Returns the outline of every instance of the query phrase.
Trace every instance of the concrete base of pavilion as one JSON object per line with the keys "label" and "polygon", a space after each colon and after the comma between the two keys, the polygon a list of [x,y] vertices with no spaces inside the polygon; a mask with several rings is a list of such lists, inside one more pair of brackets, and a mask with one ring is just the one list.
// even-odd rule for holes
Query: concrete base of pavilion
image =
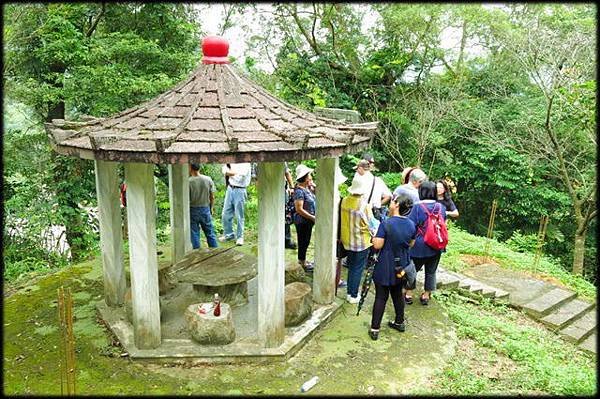
{"label": "concrete base of pavilion", "polygon": [[161,297],[162,306],[161,313],[161,332],[162,342],[160,346],[154,349],[138,349],[134,344],[133,325],[127,319],[124,306],[110,308],[103,300],[95,304],[102,318],[118,339],[130,358],[135,359],[155,360],[163,363],[184,364],[262,362],[285,360],[292,356],[310,339],[313,334],[326,324],[341,308],[343,301],[337,297],[334,303],[327,305],[314,304],[311,316],[298,326],[286,327],[283,345],[273,348],[264,348],[257,339],[257,278],[248,281],[249,302],[242,306],[234,307],[232,311],[236,334],[235,342],[225,345],[203,345],[194,341],[186,328],[184,317],[185,308],[190,304],[199,302],[191,284],[179,283],[171,290]]}

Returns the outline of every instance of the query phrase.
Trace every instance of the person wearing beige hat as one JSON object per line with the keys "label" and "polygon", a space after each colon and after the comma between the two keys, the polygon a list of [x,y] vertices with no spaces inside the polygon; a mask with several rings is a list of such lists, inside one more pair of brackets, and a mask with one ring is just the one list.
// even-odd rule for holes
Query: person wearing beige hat
{"label": "person wearing beige hat", "polygon": [[373,175],[372,171],[375,170],[374,160],[370,154],[364,154],[371,159],[361,159],[354,168],[356,170],[356,174],[366,177],[370,182],[369,192],[363,198],[363,203],[371,205],[375,217],[380,221],[384,221],[388,210],[385,206],[389,203],[392,197],[392,193],[385,183],[380,177]]}
{"label": "person wearing beige hat", "polygon": [[294,224],[296,228],[297,236],[298,261],[306,272],[312,272],[314,268],[314,264],[306,261],[306,253],[311,240],[312,230],[315,222],[316,202],[316,198],[314,194],[310,189],[312,182],[312,174],[313,170],[305,165],[299,164],[296,168],[296,184],[293,195],[295,208],[294,219]]}
{"label": "person wearing beige hat", "polygon": [[354,304],[359,302],[358,292],[362,274],[368,258],[370,248],[372,245],[371,241],[372,233],[369,228],[369,221],[372,217],[372,212],[370,206],[362,203],[362,196],[368,194],[369,189],[368,180],[363,176],[356,174],[352,180],[352,184],[348,189],[349,195],[342,200],[340,208],[340,239],[343,246],[347,253],[347,260],[346,265],[348,269],[347,284],[347,302]]}

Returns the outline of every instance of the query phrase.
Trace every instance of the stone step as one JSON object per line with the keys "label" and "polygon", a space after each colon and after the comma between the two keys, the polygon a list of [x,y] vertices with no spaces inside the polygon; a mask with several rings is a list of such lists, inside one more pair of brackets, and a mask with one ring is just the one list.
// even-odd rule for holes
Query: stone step
{"label": "stone step", "polygon": [[438,287],[453,289],[457,288],[465,291],[469,294],[475,294],[494,299],[495,300],[508,300],[509,293],[505,291],[485,284],[473,279],[467,277],[459,273],[446,271],[440,268],[443,272],[438,274]]}
{"label": "stone step", "polygon": [[457,277],[453,275],[446,272],[441,272],[443,273],[438,273],[436,280],[436,286],[437,288],[441,288],[450,289],[458,287],[460,279]]}
{"label": "stone step", "polygon": [[595,331],[596,327],[596,313],[593,309],[587,311],[584,315],[577,320],[562,329],[557,332],[562,336],[568,341],[575,343],[581,342],[588,337]]}
{"label": "stone step", "polygon": [[523,310],[531,316],[538,319],[548,314],[566,302],[576,297],[577,293],[559,288],[555,288],[539,297],[523,305]]}
{"label": "stone step", "polygon": [[508,301],[509,299],[509,292],[500,289],[496,289],[494,298],[496,299],[494,300],[501,300]]}
{"label": "stone step", "polygon": [[468,290],[473,294],[481,294],[485,287],[483,284],[475,280],[471,280],[470,278],[469,284],[470,286]]}
{"label": "stone step", "polygon": [[493,288],[488,286],[484,286],[482,291],[481,294],[483,297],[492,298],[496,295],[495,294],[496,290]]}
{"label": "stone step", "polygon": [[577,299],[574,299],[557,308],[557,309],[541,319],[539,320],[544,324],[555,329],[560,329],[573,322],[585,314],[586,311],[594,307],[594,304]]}
{"label": "stone step", "polygon": [[594,333],[590,335],[578,345],[580,349],[588,353],[596,355],[597,351],[597,347],[596,334],[594,331]]}
{"label": "stone step", "polygon": [[475,281],[470,279],[463,276],[464,277],[460,279],[458,286],[459,289],[461,289],[469,291],[470,287],[474,284],[476,284],[476,282]]}

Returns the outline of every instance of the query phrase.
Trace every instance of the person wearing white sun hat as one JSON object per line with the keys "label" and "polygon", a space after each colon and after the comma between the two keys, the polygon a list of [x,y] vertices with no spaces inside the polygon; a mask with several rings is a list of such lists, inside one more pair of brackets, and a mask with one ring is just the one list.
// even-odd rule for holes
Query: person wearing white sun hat
{"label": "person wearing white sun hat", "polygon": [[348,270],[347,283],[347,301],[354,304],[359,302],[358,291],[362,274],[368,258],[370,248],[372,245],[371,241],[372,233],[369,227],[369,220],[373,218],[371,207],[367,204],[362,204],[362,199],[363,195],[367,194],[369,189],[368,180],[363,176],[356,174],[353,179],[351,185],[348,189],[349,196],[345,197],[341,202],[340,211],[340,239],[343,246],[347,253],[347,266]]}
{"label": "person wearing white sun hat", "polygon": [[299,164],[296,168],[296,185],[293,196],[295,208],[294,219],[297,235],[298,261],[306,272],[312,272],[314,268],[313,264],[306,261],[306,253],[311,240],[312,230],[315,222],[316,200],[315,196],[310,189],[312,182],[312,174],[313,170],[305,165]]}

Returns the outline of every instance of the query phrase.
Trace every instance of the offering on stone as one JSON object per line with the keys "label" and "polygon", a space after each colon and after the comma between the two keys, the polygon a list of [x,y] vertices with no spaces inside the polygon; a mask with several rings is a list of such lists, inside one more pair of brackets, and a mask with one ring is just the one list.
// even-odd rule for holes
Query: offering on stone
{"label": "offering on stone", "polygon": [[213,308],[213,304],[211,303],[204,303],[198,306],[198,313],[201,314],[206,314],[212,310]]}
{"label": "offering on stone", "polygon": [[214,311],[213,315],[218,317],[221,313],[220,299],[218,293],[215,293],[214,300],[213,305],[214,303]]}

